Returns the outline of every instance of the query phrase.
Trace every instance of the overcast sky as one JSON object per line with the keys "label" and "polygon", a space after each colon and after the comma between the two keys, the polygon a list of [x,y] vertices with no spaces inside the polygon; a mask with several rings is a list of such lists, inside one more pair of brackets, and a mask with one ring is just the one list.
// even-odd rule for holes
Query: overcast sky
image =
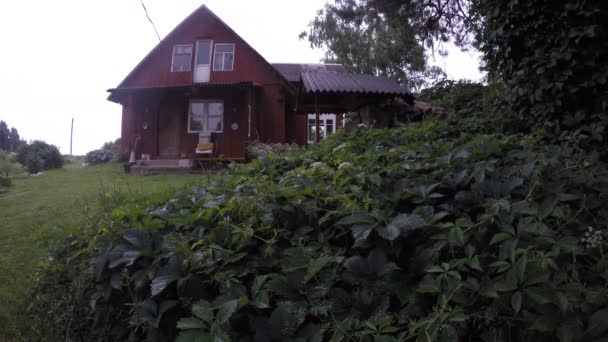
{"label": "overcast sky", "polygon": [[[120,136],[121,106],[107,101],[106,89],[116,86],[131,70],[159,41],[143,11],[139,0],[0,0],[0,119],[6,121],[9,126],[17,128],[21,136],[28,140],[40,139],[59,147],[62,153],[69,154],[70,120],[75,118],[73,154],[84,154]],[[327,0],[144,0],[149,12],[162,38],[166,35],[182,20],[199,6],[204,3],[270,62],[318,62],[323,56],[323,51],[311,49],[306,41],[299,41],[298,36]],[[446,69],[449,77],[456,79],[465,78],[477,80],[481,77],[477,55],[452,49],[447,58],[437,57],[435,63]]]}

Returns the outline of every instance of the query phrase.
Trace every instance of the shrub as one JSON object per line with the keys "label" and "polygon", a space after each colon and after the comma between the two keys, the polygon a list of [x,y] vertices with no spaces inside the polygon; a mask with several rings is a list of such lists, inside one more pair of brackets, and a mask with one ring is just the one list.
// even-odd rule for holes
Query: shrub
{"label": "shrub", "polygon": [[56,146],[48,144],[42,141],[37,140],[25,145],[21,146],[17,154],[17,161],[26,167],[27,171],[30,173],[36,173],[40,171],[58,168],[62,167],[64,162],[59,150]]}
{"label": "shrub", "polygon": [[[93,303],[88,315],[80,314],[72,324],[91,328],[79,339],[157,339],[246,341],[327,340],[397,341],[407,339],[423,341],[487,340],[578,341],[595,339],[607,333],[606,250],[605,229],[608,223],[608,209],[602,205],[608,195],[607,165],[565,146],[544,145],[525,135],[499,137],[465,132],[437,120],[410,125],[403,129],[355,131],[351,136],[340,132],[307,149],[281,154],[271,154],[222,175],[210,186],[196,187],[147,210],[113,210],[109,222],[102,223],[95,239],[82,241],[76,246],[94,246],[80,268],[92,264],[92,277],[79,303]],[[83,257],[81,247],[67,254]]]}
{"label": "shrub", "polygon": [[33,152],[29,152],[25,157],[25,161],[24,159],[26,169],[29,174],[36,174],[44,170],[44,162],[37,154]]}
{"label": "shrub", "polygon": [[112,160],[113,158],[111,151],[102,149],[98,150],[94,150],[87,153],[84,158],[85,163],[86,163],[90,165],[96,165],[106,163]]}
{"label": "shrub", "polygon": [[128,154],[122,151],[120,147],[121,143],[119,138],[113,142],[105,142],[101,149],[91,151],[86,154],[84,160],[87,164],[92,165],[96,165],[106,163],[112,161],[120,162],[124,162],[128,161]]}
{"label": "shrub", "polygon": [[266,156],[271,153],[280,153],[295,150],[299,148],[298,144],[281,143],[273,143],[269,144],[260,142],[258,141],[254,141],[247,146],[248,154],[250,158],[255,159],[267,157]]}
{"label": "shrub", "polygon": [[21,170],[21,166],[17,162],[15,157],[0,149],[0,176],[2,176],[6,179],[5,181],[10,183],[10,179],[8,179],[10,176],[19,173]]}

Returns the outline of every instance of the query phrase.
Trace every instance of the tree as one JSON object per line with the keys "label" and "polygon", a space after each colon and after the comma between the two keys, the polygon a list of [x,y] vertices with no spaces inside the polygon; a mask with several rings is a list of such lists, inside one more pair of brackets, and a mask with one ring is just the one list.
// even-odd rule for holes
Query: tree
{"label": "tree", "polygon": [[300,38],[307,38],[312,46],[326,49],[325,62],[334,62],[343,64],[349,71],[353,72],[387,76],[405,85],[412,87],[419,87],[427,80],[443,74],[440,68],[428,65],[427,56],[430,51],[435,51],[436,47],[452,38],[461,46],[467,46],[472,36],[469,29],[472,22],[469,16],[469,3],[462,0],[337,0],[333,3],[328,3],[309,24],[309,31],[301,33]]}
{"label": "tree", "polygon": [[0,149],[7,151],[9,150],[9,138],[10,132],[7,125],[5,121],[0,121]]}
{"label": "tree", "polygon": [[8,125],[4,121],[0,121],[0,149],[9,152],[16,152],[21,145],[25,143],[20,137],[17,129],[13,127],[9,129]]}
{"label": "tree", "polygon": [[42,141],[34,141],[29,144],[21,146],[17,154],[17,161],[26,167],[30,173],[35,173],[42,170],[61,168],[64,162],[59,150],[56,146],[48,144]]}
{"label": "tree", "polygon": [[23,142],[20,138],[19,134],[16,128],[11,128],[9,135],[9,142],[8,151],[11,152],[16,152],[20,146]]}

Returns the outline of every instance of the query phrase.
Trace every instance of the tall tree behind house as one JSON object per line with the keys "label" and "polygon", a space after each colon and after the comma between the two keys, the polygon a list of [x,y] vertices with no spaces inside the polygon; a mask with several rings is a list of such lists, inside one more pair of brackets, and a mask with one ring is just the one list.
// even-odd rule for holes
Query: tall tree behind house
{"label": "tall tree behind house", "polygon": [[13,127],[9,129],[7,123],[3,121],[0,121],[0,149],[4,150],[8,152],[16,152],[21,145],[25,143],[20,137],[17,129]]}

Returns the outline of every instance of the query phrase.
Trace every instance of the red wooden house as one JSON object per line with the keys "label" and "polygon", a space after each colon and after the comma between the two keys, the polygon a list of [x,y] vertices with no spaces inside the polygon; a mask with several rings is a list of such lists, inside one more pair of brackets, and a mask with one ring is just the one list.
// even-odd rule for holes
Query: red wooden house
{"label": "red wooden house", "polygon": [[109,100],[122,105],[122,148],[126,151],[134,151],[137,157],[144,156],[154,159],[180,159],[194,157],[199,144],[212,142],[214,146],[214,157],[232,160],[245,160],[247,143],[254,140],[266,142],[295,142],[301,145],[316,141],[324,135],[333,132],[340,124],[340,115],[320,113],[346,113],[387,97],[400,96],[412,100],[408,90],[385,78],[362,75],[347,75],[341,65],[311,64],[270,64],[223,21],[203,5],[184,20],[143,59],[117,87],[109,90]]}

